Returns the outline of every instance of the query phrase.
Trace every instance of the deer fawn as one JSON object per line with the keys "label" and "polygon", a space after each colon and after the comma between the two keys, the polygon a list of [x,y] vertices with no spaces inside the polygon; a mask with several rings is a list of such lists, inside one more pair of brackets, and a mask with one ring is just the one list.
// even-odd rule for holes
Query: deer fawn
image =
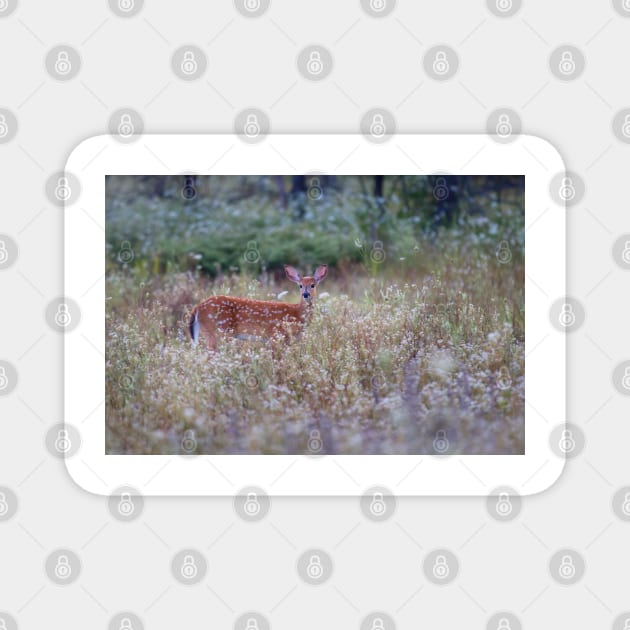
{"label": "deer fawn", "polygon": [[280,333],[288,338],[299,333],[312,314],[318,284],[327,276],[327,265],[320,265],[312,276],[301,276],[294,267],[284,265],[287,278],[299,285],[300,299],[297,304],[280,302],[255,300],[246,298],[226,296],[213,296],[197,305],[192,312],[189,324],[190,335],[195,345],[203,335],[209,349],[215,350],[217,341],[217,332],[236,337],[253,335],[268,338]]}

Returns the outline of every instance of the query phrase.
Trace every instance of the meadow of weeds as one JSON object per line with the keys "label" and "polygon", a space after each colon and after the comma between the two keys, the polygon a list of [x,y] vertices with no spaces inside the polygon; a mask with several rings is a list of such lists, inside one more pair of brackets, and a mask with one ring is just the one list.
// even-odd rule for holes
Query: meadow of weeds
{"label": "meadow of weeds", "polygon": [[[182,200],[162,199],[127,207],[119,200],[108,207],[108,268],[106,282],[106,440],[108,454],[277,454],[300,453],[379,454],[519,454],[524,452],[524,237],[522,208],[488,201],[483,213],[461,215],[450,225],[421,230],[411,215],[379,228],[388,234],[377,255],[359,221],[350,222],[352,204],[361,208],[361,197],[351,192],[334,202],[335,212],[323,204],[300,219],[300,235],[309,219],[318,226],[325,215],[336,255],[339,240],[351,254],[334,261],[320,287],[315,313],[302,336],[291,341],[222,339],[216,352],[191,345],[187,323],[192,306],[212,294],[228,294],[260,299],[277,299],[297,301],[297,291],[280,270],[265,270],[265,239],[271,239],[259,204],[256,215],[257,231],[229,224],[230,203],[215,208],[210,219],[204,206],[196,210],[206,223],[220,223],[229,238],[240,232],[240,266],[217,266],[214,276],[205,271],[200,247],[181,245],[188,231],[190,244],[204,241],[181,216],[199,217],[192,210],[176,210]],[[327,252],[326,233],[319,234],[316,250],[303,257],[281,238],[287,260],[305,273],[312,272],[316,263],[332,263],[318,257]],[[185,263],[164,258],[175,246],[185,252]],[[260,259],[255,267],[245,255],[254,239]],[[337,222],[347,222],[345,229],[330,227]],[[241,213],[251,201],[238,201]]]}

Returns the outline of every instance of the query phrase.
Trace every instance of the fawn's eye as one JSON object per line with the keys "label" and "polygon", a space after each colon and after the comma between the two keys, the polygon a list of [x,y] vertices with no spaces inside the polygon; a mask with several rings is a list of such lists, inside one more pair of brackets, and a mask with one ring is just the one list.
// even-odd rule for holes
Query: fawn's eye
{"label": "fawn's eye", "polygon": [[299,284],[299,288],[302,289],[303,287],[303,285],[301,284]]}
{"label": "fawn's eye", "polygon": [[315,288],[315,284],[312,284],[311,287],[313,290]]}

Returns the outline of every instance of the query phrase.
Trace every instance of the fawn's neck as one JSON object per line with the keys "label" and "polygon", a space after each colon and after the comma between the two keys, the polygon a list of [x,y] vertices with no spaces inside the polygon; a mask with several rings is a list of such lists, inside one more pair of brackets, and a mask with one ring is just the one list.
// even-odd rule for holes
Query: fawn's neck
{"label": "fawn's neck", "polygon": [[310,319],[314,310],[314,300],[307,301],[301,294],[300,296],[300,300],[297,306],[296,304],[300,319],[303,321]]}

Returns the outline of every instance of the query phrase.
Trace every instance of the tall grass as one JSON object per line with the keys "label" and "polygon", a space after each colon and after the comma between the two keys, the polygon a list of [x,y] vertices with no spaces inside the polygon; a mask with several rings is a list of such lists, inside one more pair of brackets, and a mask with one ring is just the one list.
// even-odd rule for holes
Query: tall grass
{"label": "tall grass", "polygon": [[271,300],[279,291],[295,289],[285,279],[264,274],[255,278],[239,272],[212,280],[195,272],[151,274],[141,268],[111,268],[107,278],[106,400],[107,452],[116,454],[231,453],[280,454],[292,453],[389,454],[437,453],[508,454],[524,453],[524,334],[522,257],[516,253],[506,265],[497,260],[493,246],[477,247],[476,253],[451,239],[423,243],[415,262],[408,260],[379,265],[366,259],[366,265],[338,266],[322,284],[315,314],[303,334],[289,343],[284,340],[269,341],[222,339],[216,353],[191,345],[187,327],[191,306],[212,294],[231,294]]}

